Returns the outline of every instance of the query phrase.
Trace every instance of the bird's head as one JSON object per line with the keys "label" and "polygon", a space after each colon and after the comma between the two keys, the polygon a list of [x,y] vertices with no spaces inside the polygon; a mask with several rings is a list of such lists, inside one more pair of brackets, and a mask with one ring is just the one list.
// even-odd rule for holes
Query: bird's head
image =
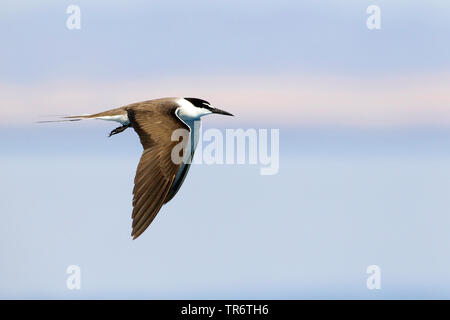
{"label": "bird's head", "polygon": [[195,109],[190,110],[192,114],[196,114],[199,117],[209,114],[218,114],[230,116],[234,116],[232,114],[228,112],[211,106],[209,102],[198,98],[184,98],[184,100],[187,100]]}

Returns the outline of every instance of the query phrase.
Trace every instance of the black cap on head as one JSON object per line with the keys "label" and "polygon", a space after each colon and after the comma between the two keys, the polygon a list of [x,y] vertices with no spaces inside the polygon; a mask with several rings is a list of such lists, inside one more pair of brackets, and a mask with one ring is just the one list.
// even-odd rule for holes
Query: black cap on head
{"label": "black cap on head", "polygon": [[200,108],[204,108],[208,109],[211,108],[209,102],[202,99],[196,98],[184,98],[184,99],[189,101],[190,102],[196,107]]}

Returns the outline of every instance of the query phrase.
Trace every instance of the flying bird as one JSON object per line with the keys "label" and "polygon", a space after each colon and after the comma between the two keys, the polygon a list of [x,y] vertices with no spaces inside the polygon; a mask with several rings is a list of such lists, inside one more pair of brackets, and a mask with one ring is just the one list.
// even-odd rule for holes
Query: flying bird
{"label": "flying bird", "polygon": [[[233,115],[225,111],[212,107],[209,102],[196,98],[160,98],[131,104],[118,108],[94,114],[65,117],[65,121],[77,121],[85,119],[98,119],[118,122],[122,125],[111,131],[110,136],[120,133],[129,128],[133,128],[139,137],[144,150],[138,165],[134,182],[133,196],[132,229],[131,236],[135,239],[141,235],[149,226],[163,205],[170,201],[176,194],[180,188],[189,170],[197,143],[198,131],[201,117],[210,114]],[[178,129],[183,129],[188,134],[181,157],[181,161],[173,161],[172,151],[181,142],[172,140],[172,133]]]}

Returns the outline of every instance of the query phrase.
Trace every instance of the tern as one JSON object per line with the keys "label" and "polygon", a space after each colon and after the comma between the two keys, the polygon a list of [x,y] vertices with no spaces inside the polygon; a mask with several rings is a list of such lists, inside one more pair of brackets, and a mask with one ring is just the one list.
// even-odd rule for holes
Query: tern
{"label": "tern", "polygon": [[[109,135],[110,137],[132,127],[139,137],[144,150],[139,162],[134,180],[132,222],[132,231],[131,235],[135,240],[148,228],[163,205],[169,202],[176,194],[180,188],[189,170],[191,161],[193,157],[197,143],[198,131],[201,117],[210,114],[217,114],[233,116],[231,113],[212,107],[209,102],[198,98],[160,98],[131,104],[110,110],[94,114],[65,117],[65,121],[77,121],[85,119],[97,119],[120,122],[121,126],[111,131]],[[184,129],[187,137],[181,156],[181,161],[173,161],[173,150],[181,141],[172,138],[173,132],[178,129]]]}

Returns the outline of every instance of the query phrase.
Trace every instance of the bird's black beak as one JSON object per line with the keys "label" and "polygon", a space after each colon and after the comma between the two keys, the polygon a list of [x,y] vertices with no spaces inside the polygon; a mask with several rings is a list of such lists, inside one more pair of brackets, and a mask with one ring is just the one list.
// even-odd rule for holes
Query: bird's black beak
{"label": "bird's black beak", "polygon": [[211,108],[211,112],[217,114],[225,115],[230,116],[234,116],[234,115],[230,113],[220,109],[215,108]]}

